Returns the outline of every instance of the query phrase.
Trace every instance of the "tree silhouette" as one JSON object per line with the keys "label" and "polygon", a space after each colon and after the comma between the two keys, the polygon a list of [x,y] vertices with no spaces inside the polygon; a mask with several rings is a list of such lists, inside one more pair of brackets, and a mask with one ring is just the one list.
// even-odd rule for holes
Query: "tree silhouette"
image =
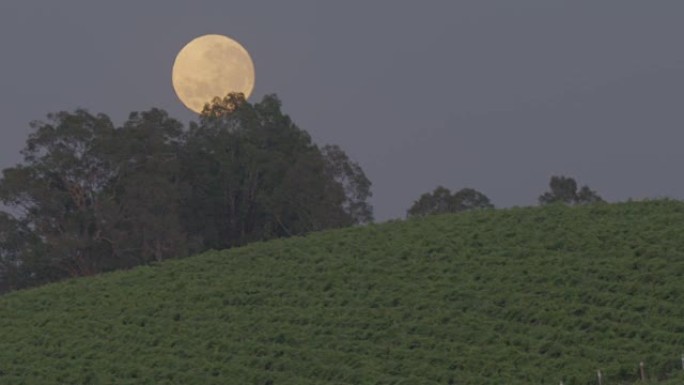
{"label": "tree silhouette", "polygon": [[578,191],[576,182],[573,178],[562,176],[552,176],[549,183],[550,191],[543,193],[538,199],[540,204],[563,203],[572,205],[579,204],[586,204],[590,203],[603,202],[603,199],[594,191],[585,185]]}
{"label": "tree silhouette", "polygon": [[104,204],[109,198],[107,187],[115,173],[106,159],[104,150],[114,133],[114,126],[106,115],[93,115],[83,110],[78,110],[73,113],[62,112],[48,115],[48,122],[35,122],[31,124],[35,130],[29,137],[23,151],[24,163],[15,167],[3,170],[3,177],[0,181],[0,201],[14,211],[21,213],[21,221],[32,230],[45,246],[42,265],[50,267],[36,273],[35,281],[47,281],[70,276],[91,275],[102,271],[106,261],[112,261],[110,245],[103,236],[103,226],[107,222]]}
{"label": "tree silhouette", "polygon": [[191,126],[186,136],[182,176],[189,187],[184,196],[182,212],[183,221],[190,236],[202,239],[205,247],[218,249],[239,245],[252,241],[368,222],[372,219],[372,209],[366,200],[371,196],[370,183],[357,163],[353,163],[338,146],[326,146],[321,149],[313,143],[309,135],[294,124],[290,118],[282,112],[280,100],[274,95],[266,95],[261,102],[253,104],[246,102],[242,94],[231,94],[222,99],[215,99],[211,105],[206,106],[199,123]]}
{"label": "tree silhouette", "polygon": [[407,211],[407,217],[414,217],[447,213],[453,213],[471,210],[479,209],[494,208],[488,197],[476,190],[471,188],[464,188],[452,194],[448,189],[442,186],[438,186],[432,193],[424,193]]}
{"label": "tree silhouette", "polygon": [[184,130],[182,124],[160,109],[132,113],[122,127],[115,127],[105,114],[93,115],[84,110],[49,114],[47,122],[33,122],[34,132],[28,137],[22,164],[3,170],[0,180],[0,200],[16,217],[0,211],[0,291],[77,276],[89,275],[179,257],[209,248],[227,248],[253,241],[300,234],[312,231],[372,222],[370,182],[359,165],[351,160],[339,146],[317,147],[307,132],[297,127],[281,109],[281,101],[274,95],[266,95],[261,102],[251,104],[240,94],[230,94],[207,105],[198,122]]}

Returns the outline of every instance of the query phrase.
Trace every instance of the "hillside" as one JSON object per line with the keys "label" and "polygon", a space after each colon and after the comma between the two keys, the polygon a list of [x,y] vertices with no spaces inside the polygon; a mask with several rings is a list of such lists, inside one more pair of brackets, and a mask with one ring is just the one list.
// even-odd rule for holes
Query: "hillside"
{"label": "hillside", "polygon": [[684,203],[663,200],[582,207],[519,208],[440,216],[318,233],[304,237],[272,241],[226,251],[211,251],[195,257],[90,278],[67,281],[0,297],[0,384],[298,384],[559,384],[597,384],[596,369],[605,373],[604,384],[636,383],[640,360],[654,384],[683,384],[682,356],[684,346]]}

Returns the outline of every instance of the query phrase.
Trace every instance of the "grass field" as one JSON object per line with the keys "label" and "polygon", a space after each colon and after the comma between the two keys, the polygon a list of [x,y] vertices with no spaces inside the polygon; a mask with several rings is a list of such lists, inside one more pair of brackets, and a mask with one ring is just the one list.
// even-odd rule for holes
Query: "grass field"
{"label": "grass field", "polygon": [[603,385],[639,383],[639,361],[644,361],[649,384],[683,384],[684,322],[684,203],[660,200],[580,207],[518,208],[439,216],[312,234],[306,237],[271,241],[96,277],[67,281],[0,297],[0,384],[300,384],[560,384],[597,384],[597,369],[604,373]]}

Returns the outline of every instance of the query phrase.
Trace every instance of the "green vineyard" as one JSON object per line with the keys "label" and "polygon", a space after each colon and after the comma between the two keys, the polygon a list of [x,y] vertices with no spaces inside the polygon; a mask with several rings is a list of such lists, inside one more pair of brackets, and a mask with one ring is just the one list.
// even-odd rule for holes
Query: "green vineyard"
{"label": "green vineyard", "polygon": [[572,385],[599,384],[598,371],[603,385],[642,383],[639,362],[644,362],[645,384],[684,384],[684,203],[668,200],[566,207],[561,205],[479,211],[350,228],[261,243],[104,275],[61,282],[0,297],[0,384],[252,384],[257,385],[388,384],[527,384]]}

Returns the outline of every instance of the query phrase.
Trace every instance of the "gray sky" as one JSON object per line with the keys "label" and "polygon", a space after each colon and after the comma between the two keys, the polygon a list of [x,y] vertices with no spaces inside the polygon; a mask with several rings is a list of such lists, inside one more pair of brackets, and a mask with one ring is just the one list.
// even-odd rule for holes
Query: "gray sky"
{"label": "gray sky", "polygon": [[0,169],[17,164],[33,119],[43,119],[47,113],[84,107],[94,113],[105,112],[119,125],[133,111],[159,107],[186,123],[195,117],[176,98],[171,85],[171,66],[178,51],[192,38],[212,32],[233,37],[250,51],[256,66],[255,102],[267,93],[278,93],[288,114],[320,144],[338,143],[365,171],[373,183],[375,213],[378,220],[401,217],[416,198],[440,184],[452,189],[473,187],[488,195],[498,207],[535,204],[552,174],[566,174],[593,188],[610,201],[650,197],[684,198],[683,154],[684,104],[684,2],[680,0],[590,0],[336,1],[184,1],[2,0],[0,8]]}

